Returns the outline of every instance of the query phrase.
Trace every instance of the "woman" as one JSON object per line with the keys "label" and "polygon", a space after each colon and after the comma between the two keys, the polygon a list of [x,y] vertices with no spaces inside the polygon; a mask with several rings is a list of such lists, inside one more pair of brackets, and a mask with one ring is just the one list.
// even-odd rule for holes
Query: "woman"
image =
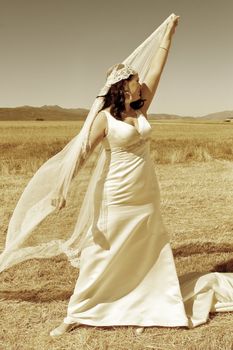
{"label": "woman", "polygon": [[[102,326],[113,325],[138,325],[142,326],[163,325],[187,325],[187,318],[185,313],[168,237],[160,213],[160,200],[159,189],[152,161],[149,154],[151,127],[147,119],[147,112],[156,91],[167,57],[173,35],[178,22],[179,16],[175,16],[168,26],[159,50],[151,64],[149,73],[144,83],[140,85],[138,73],[129,71],[128,77],[120,80],[113,84],[105,97],[104,105],[93,122],[90,135],[90,153],[102,141],[107,155],[107,160],[94,195],[95,219],[96,217],[95,229],[89,234],[90,246],[82,250],[80,272],[74,292],[69,302],[67,316],[59,327],[50,332],[50,336],[58,336],[73,329],[80,324],[98,325]],[[122,63],[111,68],[108,72],[109,77],[115,68],[116,74],[127,75],[127,68]],[[166,261],[167,266],[162,268],[166,276],[162,288],[156,285],[155,281],[160,275],[161,264]],[[170,312],[174,311],[174,320],[170,321],[164,316],[158,316],[161,308]],[[65,200],[55,203],[58,209],[65,207]],[[167,292],[165,297],[157,298],[162,291]],[[139,327],[136,332],[141,332],[144,327]],[[157,300],[157,306],[152,304]]]}

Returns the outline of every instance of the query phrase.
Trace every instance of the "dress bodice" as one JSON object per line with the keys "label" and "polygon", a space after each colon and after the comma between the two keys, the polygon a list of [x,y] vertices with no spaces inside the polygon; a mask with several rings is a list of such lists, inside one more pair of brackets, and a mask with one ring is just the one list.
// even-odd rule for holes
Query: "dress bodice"
{"label": "dress bodice", "polygon": [[106,110],[103,110],[106,115],[108,126],[108,131],[103,141],[103,146],[104,144],[105,149],[111,149],[115,147],[126,148],[133,145],[140,143],[144,143],[150,140],[152,128],[148,121],[141,111],[136,111],[137,115],[137,128],[130,124],[123,121],[119,120],[112,116],[110,112]]}

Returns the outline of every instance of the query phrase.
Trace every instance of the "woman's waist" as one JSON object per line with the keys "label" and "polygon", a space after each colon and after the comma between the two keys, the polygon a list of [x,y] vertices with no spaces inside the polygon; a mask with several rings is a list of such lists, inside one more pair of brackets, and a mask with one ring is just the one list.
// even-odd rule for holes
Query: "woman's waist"
{"label": "woman's waist", "polygon": [[146,163],[151,160],[150,159],[150,153],[145,151],[146,152],[132,152],[121,150],[117,150],[116,149],[106,152],[106,158],[109,165],[109,166],[118,165],[119,167],[123,167],[131,165],[141,165]]}
{"label": "woman's waist", "polygon": [[140,156],[132,154],[121,154],[120,156],[116,154],[112,155],[108,158],[107,156],[104,170],[105,178],[108,178],[109,180],[120,179],[124,177],[126,179],[133,177],[135,178],[140,178],[148,176],[153,170],[153,163],[151,158],[149,154],[143,155],[145,156]]}
{"label": "woman's waist", "polygon": [[130,159],[136,157],[143,158],[147,157],[150,153],[150,146],[149,144],[144,142],[144,143],[139,144],[135,145],[136,144],[123,146],[117,145],[111,145],[111,147],[107,148],[105,148],[106,154],[107,157],[116,158],[126,158]]}

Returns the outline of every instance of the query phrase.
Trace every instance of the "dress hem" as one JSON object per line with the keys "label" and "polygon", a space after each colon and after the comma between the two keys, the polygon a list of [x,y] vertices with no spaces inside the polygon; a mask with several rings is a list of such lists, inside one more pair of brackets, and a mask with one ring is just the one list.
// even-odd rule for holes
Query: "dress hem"
{"label": "dress hem", "polygon": [[78,318],[74,321],[67,322],[67,321],[65,318],[63,322],[67,324],[80,323],[80,325],[86,325],[100,327],[105,327],[124,326],[151,327],[185,327],[189,328],[189,325],[188,320],[186,323],[182,322],[181,324],[180,322],[174,323],[176,322],[170,323],[162,323],[164,324],[152,322],[150,323],[134,323],[136,324],[130,323],[118,323],[116,322],[112,324],[108,324],[100,322],[101,323],[97,322],[88,321],[84,323],[83,320],[83,319]]}

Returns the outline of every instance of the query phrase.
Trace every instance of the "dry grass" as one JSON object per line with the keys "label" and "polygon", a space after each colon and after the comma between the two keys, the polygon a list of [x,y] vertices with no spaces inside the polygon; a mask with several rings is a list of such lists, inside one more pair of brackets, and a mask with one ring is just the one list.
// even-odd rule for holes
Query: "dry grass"
{"label": "dry grass", "polygon": [[[153,158],[156,163],[162,164],[189,163],[195,161],[208,161],[213,159],[226,160],[233,160],[233,123],[197,121],[196,123],[164,121],[164,122],[157,121],[156,123],[152,122],[153,128],[151,149]],[[0,126],[1,139],[0,144],[0,174],[4,175],[17,174],[34,173],[41,164],[64,147],[79,131],[82,123],[78,121],[60,122],[49,121],[45,122],[33,121],[28,122],[20,121],[15,122],[1,121]]]}
{"label": "dry grass", "polygon": [[[152,155],[154,159],[162,197],[162,210],[165,223],[169,231],[178,274],[194,271],[233,271],[233,234],[232,199],[233,191],[232,126],[219,123],[178,123],[157,122],[153,127]],[[1,286],[0,294],[1,320],[0,349],[9,350],[23,349],[86,350],[166,350],[170,349],[181,350],[233,350],[233,339],[232,335],[233,313],[221,313],[211,314],[209,321],[205,324],[193,329],[161,327],[148,327],[142,335],[135,337],[132,326],[120,327],[99,327],[83,326],[59,339],[51,340],[48,334],[51,329],[60,323],[66,313],[67,303],[72,293],[78,274],[78,270],[70,266],[63,255],[50,259],[26,261],[0,274]],[[2,202],[0,210],[1,220],[0,246],[3,247],[8,222],[17,200],[34,171],[48,158],[64,146],[79,130],[81,124],[72,122],[18,122],[12,123],[2,122],[0,126],[2,138],[0,147],[1,153],[0,191]],[[73,190],[69,200],[69,216],[66,210],[57,217],[55,225],[59,228],[64,221],[68,233],[72,227],[72,219],[76,214],[81,198],[77,199]],[[47,230],[54,226],[51,218],[43,223],[39,230]]]}

